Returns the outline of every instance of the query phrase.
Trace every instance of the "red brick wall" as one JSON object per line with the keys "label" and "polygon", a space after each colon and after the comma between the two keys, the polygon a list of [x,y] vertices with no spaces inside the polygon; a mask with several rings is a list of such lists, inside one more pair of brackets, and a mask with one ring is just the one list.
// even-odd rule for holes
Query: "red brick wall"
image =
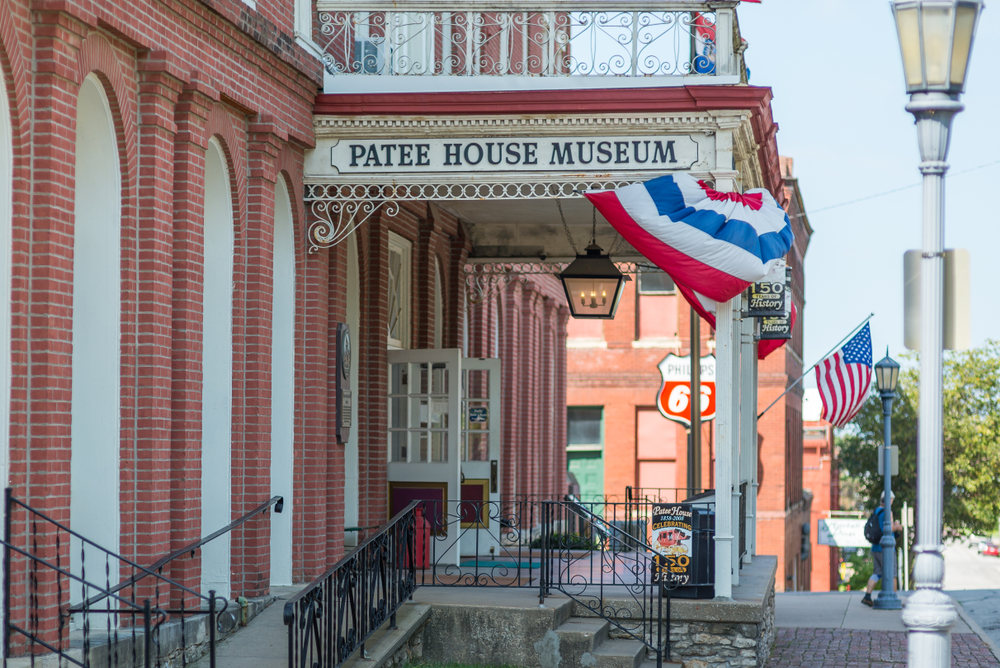
{"label": "red brick wall", "polygon": [[[144,564],[198,536],[200,529],[200,432],[202,239],[205,148],[213,135],[224,145],[230,175],[235,227],[232,484],[234,517],[261,502],[269,494],[271,278],[275,182],[283,177],[292,195],[297,239],[303,239],[303,153],[313,142],[310,110],[322,78],[319,63],[293,44],[289,3],[261,2],[258,12],[235,0],[218,1],[61,3],[33,13],[22,0],[0,0],[0,63],[14,128],[14,172],[10,479],[15,495],[62,521],[69,521],[71,392],[72,368],[74,172],[76,103],[80,85],[89,74],[97,76],[110,102],[121,166],[121,360],[121,398],[121,551]],[[330,307],[324,293],[330,283],[325,252],[307,258],[304,243],[296,245],[297,289],[302,298],[297,313],[298,453],[325,452],[325,431],[309,421],[328,410],[311,402],[326,373],[309,376],[305,341],[319,343]],[[257,519],[232,535],[233,594],[259,595],[268,589],[268,522]],[[199,584],[199,558],[175,561],[168,574],[189,585]],[[44,609],[56,610],[53,586],[45,582]],[[301,535],[311,530],[303,512],[296,530]],[[24,618],[23,602],[15,601],[13,620]],[[314,558],[308,548],[299,557],[303,564]],[[68,546],[63,540],[60,558],[67,564]],[[314,311],[305,304],[319,296]],[[41,624],[53,627],[51,614]]]}
{"label": "red brick wall", "polygon": [[836,591],[839,580],[838,571],[839,561],[838,548],[817,544],[818,520],[828,518],[827,510],[839,510],[839,477],[837,465],[834,455],[834,440],[832,426],[824,421],[804,422],[807,432],[804,441],[803,486],[813,494],[810,522],[811,528],[810,538],[812,555],[812,569],[811,573],[812,591]]}

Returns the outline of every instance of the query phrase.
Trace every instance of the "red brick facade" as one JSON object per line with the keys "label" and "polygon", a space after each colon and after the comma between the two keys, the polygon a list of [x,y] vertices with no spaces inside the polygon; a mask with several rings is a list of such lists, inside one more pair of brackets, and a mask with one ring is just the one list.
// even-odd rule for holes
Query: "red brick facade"
{"label": "red brick facade", "polygon": [[[827,511],[839,511],[839,472],[835,455],[833,429],[829,422],[820,419],[818,414],[810,415],[808,404],[804,415],[803,456],[803,486],[812,493],[811,516],[811,582],[813,591],[836,591],[839,583],[839,548],[818,544],[818,521],[830,516]],[[806,397],[816,389],[806,390]],[[814,401],[820,400],[817,392]]]}

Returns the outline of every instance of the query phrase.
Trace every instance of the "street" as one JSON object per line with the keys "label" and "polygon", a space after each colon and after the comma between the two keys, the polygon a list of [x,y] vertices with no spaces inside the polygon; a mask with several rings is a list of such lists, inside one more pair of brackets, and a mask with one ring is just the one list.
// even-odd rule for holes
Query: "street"
{"label": "street", "polygon": [[976,590],[991,589],[1000,590],[1000,558],[979,555],[974,547],[970,547],[964,542],[948,542],[944,551],[945,563],[945,574],[944,589],[949,590]]}
{"label": "street", "polygon": [[951,596],[961,603],[966,613],[981,627],[996,646],[1000,647],[1000,576],[1000,558],[979,555],[974,547],[969,547],[964,543],[949,543],[945,550],[945,588]]}

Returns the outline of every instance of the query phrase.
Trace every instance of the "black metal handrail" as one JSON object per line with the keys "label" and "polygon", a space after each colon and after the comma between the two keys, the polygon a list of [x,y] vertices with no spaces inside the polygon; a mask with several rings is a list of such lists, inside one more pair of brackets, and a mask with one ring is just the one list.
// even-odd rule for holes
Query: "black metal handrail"
{"label": "black metal handrail", "polygon": [[416,510],[421,503],[415,500],[373,534],[287,602],[283,611],[283,620],[288,629],[288,668],[305,668],[309,667],[334,668],[343,664],[359,647],[363,654],[365,641],[388,620],[391,628],[396,628],[396,613],[416,589],[415,562]]}
{"label": "black metal handrail", "polygon": [[[13,496],[11,488],[6,488],[4,503],[4,535],[1,543],[4,550],[3,610],[6,621],[3,642],[4,666],[11,655],[11,632],[23,635],[30,643],[29,653],[34,656],[34,646],[38,645],[58,655],[59,659],[86,668],[90,666],[92,619],[102,618],[106,621],[107,642],[114,647],[114,660],[119,661],[119,633],[123,617],[130,617],[132,665],[138,665],[136,654],[138,625],[135,618],[141,614],[142,622],[145,666],[151,666],[154,647],[159,655],[159,630],[172,614],[179,614],[181,625],[181,645],[182,665],[187,663],[186,634],[183,627],[186,615],[208,614],[210,665],[214,668],[217,617],[226,607],[217,610],[215,592],[210,590],[208,597],[100,545]],[[12,557],[15,553],[26,560],[27,623],[23,628],[11,617]],[[82,656],[78,660],[64,645],[68,618],[75,612],[82,612]],[[131,577],[132,597],[118,595],[124,587],[111,587],[110,578],[112,562],[116,569],[124,565],[140,573]],[[80,542],[80,575],[75,574],[70,566],[63,566],[63,534]],[[14,544],[12,527],[14,510],[19,507],[25,510],[30,530],[24,548]],[[56,594],[56,606],[47,608],[57,611],[57,629],[47,629],[40,622],[39,595],[49,597]],[[166,610],[159,606],[160,585],[182,592],[180,610]],[[156,604],[146,597],[140,605],[135,596],[135,583],[148,576],[155,580]],[[98,553],[98,567],[103,566],[106,581],[103,585],[87,577],[87,548]],[[80,584],[83,604],[62,609],[65,578],[67,595],[73,582]],[[46,543],[51,539],[54,543],[54,558],[40,555],[39,542]],[[186,608],[185,597],[203,601],[205,606]],[[105,608],[95,609],[89,603],[109,599]],[[86,598],[90,590],[101,592],[96,597]],[[39,574],[39,568],[44,568],[49,575]]]}
{"label": "black metal handrail", "polygon": [[[195,551],[202,546],[240,526],[257,515],[263,513],[273,505],[276,513],[281,513],[283,508],[283,497],[279,495],[273,497],[224,527],[202,538],[163,556],[153,564],[147,567],[139,567],[142,573],[125,580],[110,589],[108,593],[113,593],[133,585],[151,575],[158,574],[162,576],[162,569],[173,560],[190,553],[193,557]],[[79,605],[92,605],[106,597],[107,593],[101,593]],[[68,612],[78,612],[79,608],[70,608]],[[218,612],[224,612],[225,607]]]}

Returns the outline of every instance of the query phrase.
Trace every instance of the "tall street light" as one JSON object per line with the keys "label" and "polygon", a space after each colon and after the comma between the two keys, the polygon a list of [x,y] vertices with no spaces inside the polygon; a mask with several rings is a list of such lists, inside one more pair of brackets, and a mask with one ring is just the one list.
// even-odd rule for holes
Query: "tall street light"
{"label": "tall street light", "polygon": [[895,560],[896,544],[892,528],[891,511],[892,494],[891,489],[892,466],[891,451],[891,413],[900,365],[890,358],[887,351],[886,357],[875,365],[876,384],[883,404],[884,428],[883,467],[884,477],[884,487],[883,496],[884,500],[883,531],[880,543],[882,550],[883,567],[882,590],[872,606],[877,609],[901,609],[901,603],[894,590]]}
{"label": "tall street light", "polygon": [[892,3],[910,102],[905,108],[915,116],[921,160],[919,168],[923,176],[923,235],[921,268],[920,383],[917,503],[920,509],[916,538],[914,572],[916,589],[903,612],[903,621],[908,630],[909,668],[945,668],[950,665],[950,630],[958,617],[949,597],[941,591],[945,571],[941,542],[943,503],[942,396],[943,319],[944,179],[950,127],[953,116],[964,108],[957,98],[963,92],[973,40],[983,3],[979,0],[898,0]]}

